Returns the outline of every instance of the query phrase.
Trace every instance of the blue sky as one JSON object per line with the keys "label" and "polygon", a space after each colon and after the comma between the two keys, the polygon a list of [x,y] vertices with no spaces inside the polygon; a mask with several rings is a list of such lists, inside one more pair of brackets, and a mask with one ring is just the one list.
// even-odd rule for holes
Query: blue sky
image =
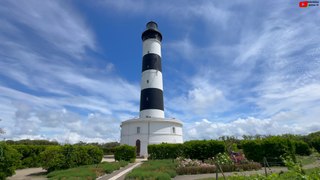
{"label": "blue sky", "polygon": [[145,30],[145,24],[151,20],[156,21],[163,35],[162,56],[164,84],[165,112],[166,117],[174,117],[184,121],[184,139],[209,139],[227,135],[281,134],[286,133],[304,134],[320,130],[320,35],[320,7],[298,8],[299,1],[237,1],[129,1],[125,0],[109,1],[39,1],[35,0],[21,1],[0,1],[0,126],[7,132],[0,138],[13,139],[47,139],[73,143],[81,141],[90,142],[99,142],[120,141],[120,122],[139,115],[139,105],[142,51],[141,33]]}

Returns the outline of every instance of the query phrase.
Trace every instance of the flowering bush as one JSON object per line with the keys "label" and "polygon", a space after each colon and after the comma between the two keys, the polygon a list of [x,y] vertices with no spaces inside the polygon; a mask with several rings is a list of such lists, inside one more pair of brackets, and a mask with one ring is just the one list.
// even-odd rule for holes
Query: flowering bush
{"label": "flowering bush", "polygon": [[175,160],[177,164],[177,168],[176,170],[178,174],[199,174],[212,173],[216,171],[216,166],[212,164],[202,162],[202,161],[197,160],[187,159],[180,157],[179,157],[175,159]]}
{"label": "flowering bush", "polygon": [[228,172],[244,170],[256,170],[261,169],[261,167],[260,163],[251,162],[247,162],[243,164],[237,164],[233,163],[229,156],[225,153],[219,153],[215,158],[211,158],[203,162],[199,160],[186,159],[181,157],[176,158],[175,161],[177,164],[176,172],[180,175],[185,174],[200,174],[211,173],[215,173],[217,169],[217,168],[216,164],[220,166],[219,170],[220,172],[220,168],[223,172]]}
{"label": "flowering bush", "polygon": [[178,165],[178,169],[180,167],[214,167],[215,165],[210,164],[202,162],[198,160],[194,160],[182,158],[183,157],[180,157],[176,158],[176,161]]}

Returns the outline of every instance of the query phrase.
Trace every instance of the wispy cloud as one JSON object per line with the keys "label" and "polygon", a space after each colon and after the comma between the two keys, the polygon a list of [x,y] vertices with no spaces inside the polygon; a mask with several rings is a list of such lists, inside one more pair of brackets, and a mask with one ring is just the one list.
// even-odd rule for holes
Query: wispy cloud
{"label": "wispy cloud", "polygon": [[[103,12],[126,24],[128,12],[132,17],[166,22],[163,26],[166,39],[163,43],[164,77],[166,114],[185,121],[185,131],[186,139],[201,138],[214,138],[223,135],[297,133],[306,133],[320,128],[318,123],[320,99],[319,95],[320,87],[320,50],[318,46],[320,38],[314,34],[320,30],[320,12],[311,8],[306,11],[298,8],[296,3],[278,2],[236,1],[232,3],[205,1],[190,2],[180,1],[99,1],[99,7],[93,6],[91,8],[103,8]],[[138,114],[139,88],[139,80],[129,81],[117,74],[116,60],[99,54],[101,50],[94,23],[88,23],[82,12],[70,2],[60,1],[45,1],[41,3],[34,1],[22,2],[2,1],[0,9],[0,93],[0,117],[9,138],[45,138],[71,142],[84,141],[106,141],[119,139],[119,122]]]}
{"label": "wispy cloud", "polygon": [[116,112],[120,112],[122,116],[133,116],[138,112],[137,104],[139,93],[138,83],[131,83],[123,79],[114,73],[114,65],[106,60],[103,67],[91,68],[89,72],[83,61],[90,59],[93,64],[98,60],[88,55],[87,50],[97,51],[98,47],[93,33],[79,13],[70,4],[60,1],[46,1],[40,4],[36,1],[18,2],[4,1],[1,6],[0,13],[4,19],[0,20],[5,25],[0,28],[0,47],[1,51],[0,58],[0,78],[1,103],[7,106],[0,106],[1,117],[6,131],[5,137],[16,138],[40,138],[55,139],[62,142],[67,140],[73,143],[81,140],[105,142],[118,140],[120,119]]}

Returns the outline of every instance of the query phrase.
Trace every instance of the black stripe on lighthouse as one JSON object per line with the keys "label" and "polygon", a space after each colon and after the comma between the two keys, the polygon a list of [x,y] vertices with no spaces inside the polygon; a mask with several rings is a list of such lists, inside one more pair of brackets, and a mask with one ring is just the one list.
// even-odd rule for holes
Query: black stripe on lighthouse
{"label": "black stripe on lighthouse", "polygon": [[151,21],[151,22],[147,23],[147,28],[142,34],[143,47],[142,70],[141,97],[140,95],[140,117],[145,118],[155,117],[158,118],[164,118],[164,108],[163,93],[162,76],[161,53],[161,46],[162,36],[158,29],[157,24]]}
{"label": "black stripe on lighthouse", "polygon": [[163,92],[161,89],[153,88],[146,88],[148,89],[144,89],[141,91],[140,104],[140,111],[148,109],[155,109],[164,110],[163,96]]}
{"label": "black stripe on lighthouse", "polygon": [[158,54],[150,53],[143,56],[142,71],[142,72],[150,69],[158,70],[158,71],[162,72],[161,59],[161,58]]}

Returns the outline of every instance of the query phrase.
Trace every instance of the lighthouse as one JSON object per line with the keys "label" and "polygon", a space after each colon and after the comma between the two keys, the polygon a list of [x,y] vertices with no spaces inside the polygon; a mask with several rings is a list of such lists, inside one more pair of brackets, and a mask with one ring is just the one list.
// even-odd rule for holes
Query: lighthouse
{"label": "lighthouse", "polygon": [[158,29],[157,23],[150,21],[152,22],[147,23],[147,29],[142,33],[143,49],[142,72],[141,88],[140,105],[140,118],[152,118],[150,117],[164,118],[163,90],[162,70],[161,59],[161,46],[162,36]]}
{"label": "lighthouse", "polygon": [[140,105],[140,109],[139,118],[135,118],[123,121],[120,126],[121,128],[121,138],[120,143],[136,147],[137,155],[139,156],[148,157],[148,145],[152,144],[169,143],[183,143],[182,123],[180,120],[173,118],[165,118],[164,108],[162,68],[162,60],[161,51],[162,35],[158,28],[157,23],[151,21],[146,24],[146,28],[141,35],[142,41],[142,71],[141,82]]}

